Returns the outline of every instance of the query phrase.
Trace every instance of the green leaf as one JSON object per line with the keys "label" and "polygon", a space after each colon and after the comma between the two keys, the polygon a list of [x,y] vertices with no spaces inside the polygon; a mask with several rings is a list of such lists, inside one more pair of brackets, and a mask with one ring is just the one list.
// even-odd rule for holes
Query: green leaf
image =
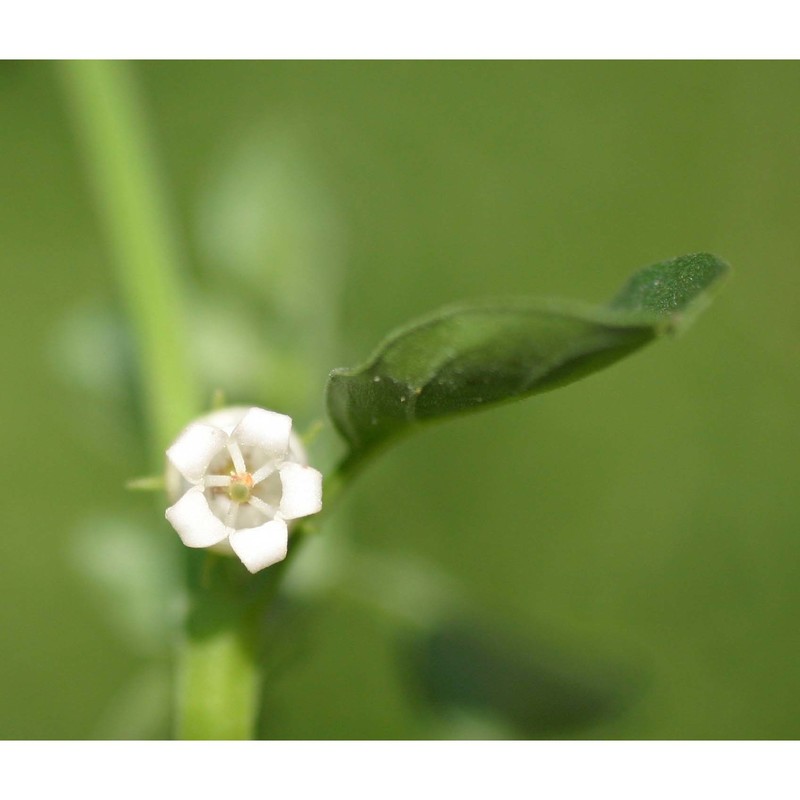
{"label": "green leaf", "polygon": [[403,651],[404,673],[418,697],[445,714],[464,712],[497,719],[527,739],[564,735],[617,715],[637,699],[643,687],[644,677],[641,671],[563,649],[543,640],[521,640],[493,626],[489,628],[470,618],[448,621],[423,637],[407,640]]}
{"label": "green leaf", "polygon": [[684,324],[687,318],[694,315],[708,304],[710,297],[710,288],[726,274],[729,268],[725,262],[712,254],[700,253],[680,257],[644,268],[633,275],[627,283],[610,303],[610,308],[621,311],[650,313],[657,319],[671,319],[674,325]]}
{"label": "green leaf", "polygon": [[358,457],[418,424],[554,389],[612,364],[664,334],[682,327],[707,302],[710,289],[729,269],[721,259],[709,254],[693,254],[652,265],[636,273],[608,305],[595,307],[569,302],[513,299],[474,302],[446,308],[391,334],[365,365],[351,369],[337,369],[331,373],[327,387],[328,411],[335,425],[350,446],[351,454]]}

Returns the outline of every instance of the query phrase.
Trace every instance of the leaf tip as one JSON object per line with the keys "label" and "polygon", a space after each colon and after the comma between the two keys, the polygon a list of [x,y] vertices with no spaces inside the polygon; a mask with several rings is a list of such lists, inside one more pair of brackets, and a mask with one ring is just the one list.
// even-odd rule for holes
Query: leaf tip
{"label": "leaf tip", "polygon": [[682,329],[695,315],[707,305],[711,292],[730,271],[730,267],[726,261],[711,253],[701,252],[676,257],[644,268],[635,273],[610,303],[611,309],[633,312],[643,312],[653,314],[662,319],[671,318],[671,329]]}

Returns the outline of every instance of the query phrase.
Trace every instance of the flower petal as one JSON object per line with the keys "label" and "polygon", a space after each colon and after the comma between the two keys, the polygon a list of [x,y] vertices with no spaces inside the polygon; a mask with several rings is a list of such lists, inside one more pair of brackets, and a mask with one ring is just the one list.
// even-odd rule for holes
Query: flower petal
{"label": "flower petal", "polygon": [[292,423],[291,417],[285,415],[259,408],[250,408],[233,431],[230,437],[243,446],[256,447],[264,451],[271,458],[282,458],[287,452],[289,445],[289,439]]}
{"label": "flower petal", "polygon": [[218,517],[212,512],[204,495],[202,486],[191,487],[173,506],[166,510],[165,516],[173,526],[186,546],[196,548],[207,547],[215,544],[226,538],[230,531]]}
{"label": "flower petal", "polygon": [[320,472],[312,467],[308,467],[293,463],[285,463],[278,469],[283,489],[279,510],[281,517],[290,520],[316,513],[322,508],[322,476]]}
{"label": "flower petal", "polygon": [[227,434],[221,429],[201,423],[195,423],[188,426],[178,437],[165,453],[170,461],[188,481],[195,483],[201,480],[212,458],[226,445],[228,438]]}
{"label": "flower petal", "polygon": [[255,528],[248,528],[235,531],[230,534],[229,541],[232,548],[236,554],[251,573],[255,573],[267,567],[284,559],[287,553],[288,535],[288,529],[286,523],[282,520],[276,519]]}

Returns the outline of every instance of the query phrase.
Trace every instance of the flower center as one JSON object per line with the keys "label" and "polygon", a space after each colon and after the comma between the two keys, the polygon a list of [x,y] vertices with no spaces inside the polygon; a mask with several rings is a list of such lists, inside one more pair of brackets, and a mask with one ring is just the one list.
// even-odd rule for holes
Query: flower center
{"label": "flower center", "polygon": [[245,503],[249,501],[251,496],[251,490],[253,486],[253,476],[249,473],[237,474],[232,475],[230,484],[228,488],[228,495],[233,502],[240,503]]}

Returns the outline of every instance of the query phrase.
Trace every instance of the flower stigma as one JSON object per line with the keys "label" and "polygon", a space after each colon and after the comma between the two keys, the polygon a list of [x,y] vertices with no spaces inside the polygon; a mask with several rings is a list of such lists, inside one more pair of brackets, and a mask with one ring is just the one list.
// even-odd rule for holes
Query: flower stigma
{"label": "flower stigma", "polygon": [[247,472],[243,474],[232,474],[231,478],[231,482],[228,488],[228,495],[231,500],[237,503],[247,503],[251,497],[251,490],[254,483],[252,475]]}

